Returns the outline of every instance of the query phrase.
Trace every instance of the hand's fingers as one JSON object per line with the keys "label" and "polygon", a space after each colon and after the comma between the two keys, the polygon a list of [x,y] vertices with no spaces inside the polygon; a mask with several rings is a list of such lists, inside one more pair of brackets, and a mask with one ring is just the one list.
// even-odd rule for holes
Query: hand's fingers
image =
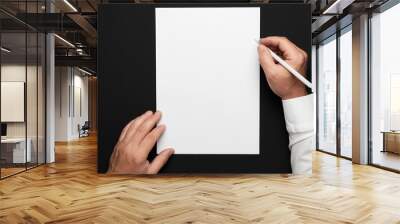
{"label": "hand's fingers", "polygon": [[279,51],[281,51],[283,55],[285,60],[290,60],[297,57],[301,53],[298,49],[296,45],[286,38],[285,37],[281,37],[271,36],[273,37],[268,37],[260,39],[260,43],[264,44],[268,47],[279,49]]}
{"label": "hand's fingers", "polygon": [[[303,57],[305,61],[306,62],[307,62],[308,58],[308,54],[302,49],[299,47],[297,47],[302,55],[303,55]],[[304,64],[306,65],[307,63]]]}
{"label": "hand's fingers", "polygon": [[271,36],[269,37],[261,38],[260,41],[260,43],[264,44],[271,47],[271,48],[274,47],[281,50],[289,50],[297,48],[297,46],[287,38],[285,37],[275,36]]}
{"label": "hand's fingers", "polygon": [[153,112],[152,111],[148,111],[143,114],[136,118],[135,118],[134,122],[130,125],[129,126],[126,131],[126,134],[125,134],[123,139],[125,140],[128,139],[128,140],[134,135],[137,130],[145,120],[151,116],[152,116]]}
{"label": "hand's fingers", "polygon": [[132,120],[123,128],[123,129],[120,135],[119,140],[120,141],[122,141],[125,137],[127,132],[130,127],[136,120],[136,118]]}
{"label": "hand's fingers", "polygon": [[296,45],[297,48],[304,56],[306,59],[308,56],[308,55],[304,50],[297,46]]}
{"label": "hand's fingers", "polygon": [[157,111],[157,112],[150,116],[144,121],[142,123],[137,129],[134,135],[132,140],[137,143],[140,144],[144,138],[155,126],[160,120],[161,118],[161,112]]}
{"label": "hand's fingers", "polygon": [[114,148],[114,151],[111,156],[109,162],[109,168],[107,172],[112,172],[114,167],[115,154],[116,152]]}
{"label": "hand's fingers", "polygon": [[174,150],[170,148],[162,151],[151,163],[148,170],[148,174],[157,174],[159,171],[166,163],[170,157],[174,152]]}
{"label": "hand's fingers", "polygon": [[139,152],[147,158],[150,152],[160,137],[164,132],[166,128],[165,125],[160,125],[155,128],[148,134],[146,135],[140,144],[140,149],[144,152]]}
{"label": "hand's fingers", "polygon": [[273,71],[273,70],[276,66],[275,62],[266,46],[262,45],[259,45],[258,48],[259,59],[261,66],[263,69],[267,77],[274,72]]}

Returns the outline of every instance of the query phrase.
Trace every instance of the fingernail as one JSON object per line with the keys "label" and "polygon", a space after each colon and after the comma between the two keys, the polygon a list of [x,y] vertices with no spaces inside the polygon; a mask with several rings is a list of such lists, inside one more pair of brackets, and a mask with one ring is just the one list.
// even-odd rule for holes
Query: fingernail
{"label": "fingernail", "polygon": [[158,125],[159,129],[160,128],[166,129],[166,125],[162,124]]}
{"label": "fingernail", "polygon": [[162,151],[168,151],[173,153],[174,151],[173,147],[171,146],[166,146],[164,150]]}

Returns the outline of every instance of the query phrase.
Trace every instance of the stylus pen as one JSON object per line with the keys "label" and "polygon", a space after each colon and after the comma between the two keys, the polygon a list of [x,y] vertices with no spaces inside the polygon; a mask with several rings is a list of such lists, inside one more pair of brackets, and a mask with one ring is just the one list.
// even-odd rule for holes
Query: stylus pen
{"label": "stylus pen", "polygon": [[[311,82],[310,82],[305,78],[298,72],[285,61],[274,52],[268,48],[267,48],[271,54],[271,56],[287,70],[298,79],[305,85],[311,89],[311,90],[313,89],[312,84]],[[256,44],[260,44],[261,43],[257,40],[254,40],[258,43]]]}

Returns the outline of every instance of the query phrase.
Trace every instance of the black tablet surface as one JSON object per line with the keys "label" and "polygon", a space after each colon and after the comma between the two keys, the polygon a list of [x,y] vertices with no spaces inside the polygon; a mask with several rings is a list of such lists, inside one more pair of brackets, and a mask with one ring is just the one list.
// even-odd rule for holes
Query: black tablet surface
{"label": "black tablet surface", "polygon": [[[308,80],[311,76],[311,11],[309,5],[303,4],[274,4],[232,3],[204,4],[172,3],[170,4],[104,4],[99,7],[98,16],[98,172],[107,172],[109,159],[122,129],[131,120],[148,110],[156,111],[156,51],[155,14],[156,8],[162,8],[171,7],[175,8],[220,7],[260,7],[260,36],[286,36],[309,54]],[[260,95],[259,154],[181,154],[173,155],[161,172],[170,173],[291,173],[289,142],[284,117],[281,99],[272,92],[265,79],[262,69],[260,69]],[[156,155],[156,146],[148,156],[151,161]]]}

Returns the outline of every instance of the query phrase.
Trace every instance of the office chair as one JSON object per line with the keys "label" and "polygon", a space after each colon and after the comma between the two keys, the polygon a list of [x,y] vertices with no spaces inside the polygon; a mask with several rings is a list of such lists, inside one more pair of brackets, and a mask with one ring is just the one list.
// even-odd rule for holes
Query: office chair
{"label": "office chair", "polygon": [[90,128],[89,121],[85,121],[84,125],[81,126],[81,128],[79,124],[78,126],[79,138],[84,137],[85,137],[89,136],[89,132]]}

